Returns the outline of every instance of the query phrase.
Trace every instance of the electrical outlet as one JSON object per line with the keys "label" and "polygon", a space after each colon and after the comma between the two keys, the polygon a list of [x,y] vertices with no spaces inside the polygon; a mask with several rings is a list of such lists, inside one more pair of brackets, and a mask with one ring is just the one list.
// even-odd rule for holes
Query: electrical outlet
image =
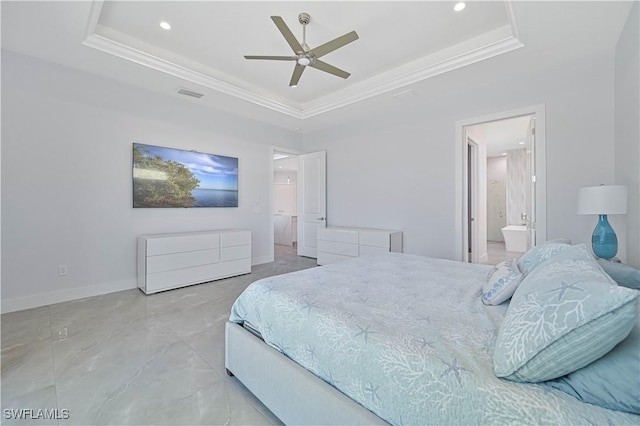
{"label": "electrical outlet", "polygon": [[58,275],[61,276],[67,276],[68,274],[68,268],[66,264],[60,264],[58,267]]}

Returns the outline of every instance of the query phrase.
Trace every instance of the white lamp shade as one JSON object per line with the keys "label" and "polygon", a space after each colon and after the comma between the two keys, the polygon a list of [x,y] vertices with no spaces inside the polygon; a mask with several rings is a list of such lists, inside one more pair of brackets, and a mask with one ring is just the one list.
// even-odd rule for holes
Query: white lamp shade
{"label": "white lamp shade", "polygon": [[599,186],[581,188],[579,192],[577,214],[626,214],[627,210],[627,187],[623,185],[603,185]]}

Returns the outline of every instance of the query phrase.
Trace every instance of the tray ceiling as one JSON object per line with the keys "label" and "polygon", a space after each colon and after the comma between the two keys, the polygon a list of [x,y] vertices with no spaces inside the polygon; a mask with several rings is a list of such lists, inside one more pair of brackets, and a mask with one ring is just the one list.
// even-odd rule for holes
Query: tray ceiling
{"label": "tray ceiling", "polygon": [[[297,118],[303,119],[389,91],[524,46],[516,37],[517,31],[508,2],[472,2],[461,13],[453,10],[454,2],[164,2],[111,2],[93,1],[83,44],[194,83]],[[300,12],[310,13],[311,21],[307,27],[307,42],[312,48],[353,30],[358,32],[360,39],[322,58],[328,62],[352,73],[346,80],[309,68],[296,88],[287,87],[294,63],[282,61],[247,61],[242,55],[291,55],[291,50],[271,20],[272,15],[281,16],[298,39],[302,40],[302,28],[297,17]],[[172,28],[168,31],[159,27],[162,21],[170,23]]]}
{"label": "tray ceiling", "polygon": [[[451,93],[459,97],[470,82],[488,79],[496,68],[516,75],[533,75],[541,69],[561,69],[569,62],[613,51],[633,1],[469,1],[463,12],[453,12],[454,1],[129,1],[1,1],[2,52],[12,51],[119,82],[133,90],[146,90],[176,98],[199,107],[247,117],[290,130],[304,133],[390,112],[409,111],[435,95]],[[289,88],[293,62],[245,60],[244,55],[291,55],[291,50],[269,16],[281,16],[298,39],[303,33],[297,18],[302,11],[312,15],[307,30],[307,42],[312,48],[354,30],[360,39],[322,57],[325,61],[352,74],[345,80],[315,69],[306,69],[297,88]],[[176,93],[181,88],[205,95],[198,99]],[[173,25],[169,32],[159,27],[162,20]]]}

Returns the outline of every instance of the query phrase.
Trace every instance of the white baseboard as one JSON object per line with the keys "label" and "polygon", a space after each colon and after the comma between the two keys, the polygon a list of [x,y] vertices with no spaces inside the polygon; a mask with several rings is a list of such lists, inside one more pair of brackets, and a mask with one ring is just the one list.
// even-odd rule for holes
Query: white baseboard
{"label": "white baseboard", "polygon": [[49,305],[74,300],[115,292],[137,288],[137,282],[135,278],[132,279],[113,281],[95,285],[85,286],[48,292],[34,295],[1,300],[1,313],[7,313]]}
{"label": "white baseboard", "polygon": [[[28,309],[95,296],[126,290],[137,288],[137,282],[135,278],[130,279],[115,281],[95,285],[78,287],[48,292],[35,295],[6,299],[1,300],[0,313],[6,313]],[[252,265],[258,265],[273,262],[275,257],[271,256],[252,257]]]}

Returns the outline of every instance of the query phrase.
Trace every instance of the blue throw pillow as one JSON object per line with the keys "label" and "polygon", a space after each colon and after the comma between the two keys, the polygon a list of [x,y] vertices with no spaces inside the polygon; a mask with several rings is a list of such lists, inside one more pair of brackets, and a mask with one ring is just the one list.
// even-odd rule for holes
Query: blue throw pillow
{"label": "blue throw pillow", "polygon": [[539,265],[545,261],[563,252],[572,246],[563,242],[550,241],[534,247],[529,250],[518,259],[518,266],[521,272],[525,275],[530,273]]}
{"label": "blue throw pillow", "polygon": [[[561,390],[584,402],[614,410],[640,414],[640,316],[630,335],[606,355],[585,367],[560,378],[545,383],[550,386]],[[637,307],[640,311],[640,298]]]}
{"label": "blue throw pillow", "polygon": [[638,291],[618,286],[600,267],[584,245],[568,246],[564,251],[541,264],[525,277],[513,296],[498,334],[494,356],[494,372],[499,377],[521,382],[540,382],[563,376],[587,365],[606,354],[628,335],[634,326],[637,317],[636,306]]}
{"label": "blue throw pillow", "polygon": [[597,259],[598,264],[602,267],[604,271],[620,285],[623,286],[636,289],[640,289],[640,270],[634,268],[628,265],[601,259]]}
{"label": "blue throw pillow", "polygon": [[501,262],[491,270],[483,287],[483,291],[482,300],[485,305],[498,305],[509,299],[513,294],[524,277],[518,267],[516,259],[508,259]]}

